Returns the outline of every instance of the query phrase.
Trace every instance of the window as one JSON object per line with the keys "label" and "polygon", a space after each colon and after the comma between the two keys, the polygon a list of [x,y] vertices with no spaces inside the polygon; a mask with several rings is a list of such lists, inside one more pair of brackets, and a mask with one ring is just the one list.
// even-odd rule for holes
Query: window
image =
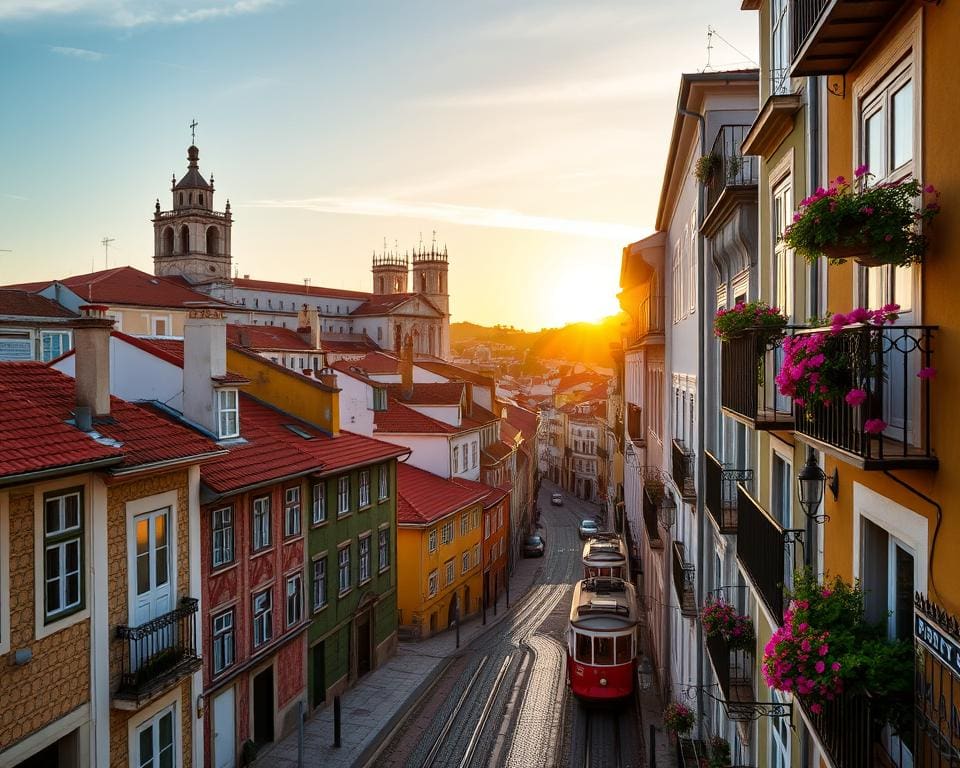
{"label": "window", "polygon": [[790,82],[789,71],[790,67],[789,22],[789,4],[787,0],[773,0],[771,8],[771,94],[776,95],[787,94],[790,90]]}
{"label": "window", "polygon": [[387,411],[387,395],[386,390],[380,387],[374,387],[372,391],[373,405],[373,411]]}
{"label": "window", "polygon": [[774,188],[772,195],[772,213],[775,230],[774,249],[774,264],[773,273],[775,282],[773,294],[777,305],[789,318],[793,318],[794,306],[793,253],[782,238],[791,220],[792,214],[792,197],[791,180],[788,176]]}
{"label": "window", "polygon": [[326,483],[321,481],[312,485],[312,522],[314,525],[322,523],[326,521]]}
{"label": "window", "polygon": [[344,475],[338,478],[338,516],[348,513],[350,509],[350,480],[349,475]]}
{"label": "window", "polygon": [[430,572],[428,579],[428,596],[432,597],[436,595],[438,590],[438,573],[436,569]]}
{"label": "window", "polygon": [[137,729],[136,746],[137,755],[135,764],[140,768],[171,768],[179,763],[176,754],[174,710],[171,706],[150,719]]}
{"label": "window", "polygon": [[470,556],[468,551],[463,551],[461,559],[461,565],[462,573],[464,574],[468,572],[470,568]]}
{"label": "window", "polygon": [[234,663],[234,610],[230,609],[213,617],[212,623],[213,673],[215,676]]}
{"label": "window", "polygon": [[480,545],[475,545],[473,549],[472,562],[473,560],[473,567],[477,567],[480,563]]}
{"label": "window", "polygon": [[41,361],[47,362],[62,355],[71,349],[71,333],[63,331],[41,331],[40,335],[41,343]]}
{"label": "window", "polygon": [[577,632],[575,635],[575,661],[588,664],[592,664],[592,636]]}
{"label": "window", "polygon": [[44,558],[45,614],[47,623],[51,621],[79,610],[83,607],[83,527],[82,494],[79,489],[66,492],[61,491],[44,496]]}
{"label": "window", "polygon": [[470,522],[468,513],[463,513],[461,516],[460,526],[461,536],[465,535],[470,531],[469,522]]}
{"label": "window", "polygon": [[390,532],[389,528],[384,528],[379,530],[378,535],[378,568],[381,573],[390,567]]}
{"label": "window", "polygon": [[285,535],[289,537],[301,534],[301,505],[300,500],[301,490],[299,486],[286,489],[285,494]]}
{"label": "window", "polygon": [[359,539],[359,583],[363,584],[371,579],[371,556],[370,537],[366,536]]}
{"label": "window", "polygon": [[428,538],[428,551],[431,553],[435,552],[437,548],[437,533],[436,529],[432,529],[434,530],[429,531]]}
{"label": "window", "polygon": [[303,602],[302,575],[298,573],[287,578],[286,583],[286,594],[287,598],[286,607],[286,625],[288,628],[297,624],[302,620],[303,612]]}
{"label": "window", "polygon": [[452,584],[455,579],[455,561],[452,559],[445,563],[446,579],[446,585]]}
{"label": "window", "polygon": [[212,537],[213,541],[212,564],[214,568],[224,565],[233,561],[234,557],[234,535],[232,517],[233,507],[225,507],[212,511]]}
{"label": "window", "polygon": [[453,449],[453,457],[452,468],[453,472],[457,472],[457,470],[459,463],[459,447],[455,446]]}
{"label": "window", "polygon": [[313,561],[313,606],[314,612],[323,608],[327,605],[327,557],[324,555]]}
{"label": "window", "polygon": [[370,494],[371,486],[370,469],[364,469],[359,472],[359,507],[364,508],[370,506]]}
{"label": "window", "polygon": [[614,641],[613,637],[597,636],[594,639],[594,665],[612,665],[614,662]]}
{"label": "window", "polygon": [[478,466],[478,442],[474,441],[471,445],[471,457],[472,459],[471,464],[474,469]]}
{"label": "window", "polygon": [[255,552],[270,546],[271,542],[271,524],[270,497],[261,497],[253,501],[253,551]]}
{"label": "window", "polygon": [[260,646],[270,641],[272,637],[272,591],[268,589],[254,595],[253,600],[253,644],[255,648]]}
{"label": "window", "polygon": [[216,394],[218,425],[218,437],[221,439],[239,436],[238,401],[238,393],[236,389],[217,389]]}
{"label": "window", "polygon": [[381,501],[388,498],[389,494],[389,470],[388,465],[384,464],[379,466],[379,476],[378,499]]}
{"label": "window", "polygon": [[475,509],[470,513],[471,519],[470,525],[471,529],[479,527],[480,523],[480,517],[481,513],[479,509]]}
{"label": "window", "polygon": [[467,445],[464,445],[462,454],[461,471],[463,472],[467,471],[468,465]]}
{"label": "window", "polygon": [[344,594],[351,589],[350,554],[350,550],[349,543],[338,550],[338,566],[339,588],[340,594]]}
{"label": "window", "polygon": [[489,538],[491,533],[491,514],[485,515],[484,520],[484,538],[485,540]]}
{"label": "window", "polygon": [[454,523],[451,521],[444,523],[441,530],[441,544],[448,544],[452,542],[454,538]]}

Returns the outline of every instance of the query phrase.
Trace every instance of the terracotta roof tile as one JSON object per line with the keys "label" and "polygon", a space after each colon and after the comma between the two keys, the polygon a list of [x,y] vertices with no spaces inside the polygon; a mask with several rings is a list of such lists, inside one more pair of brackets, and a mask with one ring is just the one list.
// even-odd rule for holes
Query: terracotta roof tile
{"label": "terracotta roof tile", "polygon": [[399,524],[418,525],[428,524],[484,499],[491,489],[478,483],[472,485],[481,487],[466,487],[458,482],[437,476],[401,462],[398,466],[398,493],[397,518]]}
{"label": "terracotta roof tile", "polygon": [[367,374],[395,374],[399,373],[399,360],[395,357],[382,352],[373,352],[358,360],[352,361],[352,365],[362,370]]}
{"label": "terracotta roof tile", "polygon": [[64,318],[75,318],[78,316],[56,302],[34,293],[17,289],[0,289],[0,315],[7,316],[16,316],[57,319]]}
{"label": "terracotta roof tile", "polygon": [[452,434],[461,431],[450,425],[419,412],[388,396],[387,401],[387,411],[374,411],[374,422],[376,431],[383,433]]}
{"label": "terracotta roof tile", "polygon": [[465,385],[461,382],[439,382],[435,383],[413,383],[412,392],[409,396],[403,394],[403,385],[393,383],[386,385],[391,396],[408,405],[457,405],[462,402]]}
{"label": "terracotta roof tile", "polygon": [[483,507],[486,509],[498,503],[512,491],[512,487],[508,483],[497,486],[491,486],[481,482],[468,480],[460,478],[452,478],[453,482],[465,488],[470,489],[482,490],[486,492],[483,502]]}
{"label": "terracotta roof tile", "polygon": [[354,291],[316,286],[306,286],[301,283],[287,283],[246,278],[234,278],[232,282],[235,287],[242,289],[323,297],[354,299],[365,301],[369,299],[371,294],[366,292]]}
{"label": "terracotta roof tile", "polygon": [[423,294],[413,293],[402,293],[400,294],[378,295],[370,295],[367,301],[352,311],[350,315],[359,316],[381,315],[385,314],[415,298],[418,298],[440,315],[440,311]]}
{"label": "terracotta roof tile", "polygon": [[227,338],[229,342],[255,350],[310,350],[314,348],[307,342],[294,330],[276,326],[247,325],[227,324]]}

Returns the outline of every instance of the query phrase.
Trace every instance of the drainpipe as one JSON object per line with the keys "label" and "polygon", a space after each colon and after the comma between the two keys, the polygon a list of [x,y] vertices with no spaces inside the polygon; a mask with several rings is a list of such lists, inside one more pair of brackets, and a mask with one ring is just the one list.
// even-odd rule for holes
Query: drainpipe
{"label": "drainpipe", "polygon": [[[705,202],[706,186],[698,181],[697,218],[697,259],[698,265],[697,304],[700,315],[697,345],[697,379],[698,383],[696,473],[697,480],[704,478],[706,469],[704,449],[706,441],[706,340],[709,336],[706,302],[706,267],[705,240],[701,230],[705,216]],[[696,500],[697,540],[697,583],[696,597],[698,606],[702,603],[703,595],[704,540],[705,536],[704,503],[702,488],[698,487]],[[698,713],[703,711],[703,696],[702,685],[704,674],[702,626],[697,622],[696,627],[697,649],[697,697]],[[678,113],[697,120],[700,140],[700,156],[706,155],[706,134],[705,119],[702,114],[678,107]]]}

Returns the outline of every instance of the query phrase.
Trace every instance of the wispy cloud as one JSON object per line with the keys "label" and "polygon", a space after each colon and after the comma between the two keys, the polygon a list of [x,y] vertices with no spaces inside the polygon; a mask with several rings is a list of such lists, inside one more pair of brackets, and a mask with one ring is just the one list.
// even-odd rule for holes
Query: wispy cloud
{"label": "wispy cloud", "polygon": [[470,226],[551,232],[595,238],[621,243],[633,241],[643,234],[642,228],[617,223],[532,215],[508,209],[490,208],[431,202],[409,202],[377,197],[340,197],[333,196],[290,200],[261,200],[244,204],[240,207],[305,210],[321,213],[420,219]]}
{"label": "wispy cloud", "polygon": [[74,58],[89,61],[99,61],[104,58],[104,54],[100,52],[87,49],[59,46],[50,46],[50,51],[56,54],[70,58]]}
{"label": "wispy cloud", "polygon": [[27,197],[11,193],[0,193],[0,196],[10,199],[21,201],[27,201],[30,199]]}
{"label": "wispy cloud", "polygon": [[155,0],[146,3],[142,0],[0,0],[0,20],[29,20],[50,16],[84,16],[92,18],[95,22],[114,27],[132,28],[150,25],[173,25],[199,22],[260,12],[269,7],[277,5],[281,0]]}

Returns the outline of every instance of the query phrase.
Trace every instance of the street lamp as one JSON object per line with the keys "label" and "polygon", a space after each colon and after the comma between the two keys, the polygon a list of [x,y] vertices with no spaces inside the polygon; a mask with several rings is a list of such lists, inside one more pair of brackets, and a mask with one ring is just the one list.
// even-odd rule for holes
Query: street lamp
{"label": "street lamp", "polygon": [[[798,494],[801,507],[808,518],[812,520],[820,518],[817,512],[823,500],[824,489],[827,485],[825,474],[818,464],[813,450],[810,450],[805,464],[799,473],[797,478]],[[836,501],[838,495],[839,485],[838,473],[836,467],[828,485]]]}
{"label": "street lamp", "polygon": [[639,663],[637,672],[638,678],[638,686],[641,691],[647,691],[651,689],[653,685],[653,669],[649,659],[645,655]]}
{"label": "street lamp", "polygon": [[676,521],[676,516],[677,506],[670,492],[665,490],[660,503],[659,512],[659,517],[661,525],[666,529],[672,528]]}

